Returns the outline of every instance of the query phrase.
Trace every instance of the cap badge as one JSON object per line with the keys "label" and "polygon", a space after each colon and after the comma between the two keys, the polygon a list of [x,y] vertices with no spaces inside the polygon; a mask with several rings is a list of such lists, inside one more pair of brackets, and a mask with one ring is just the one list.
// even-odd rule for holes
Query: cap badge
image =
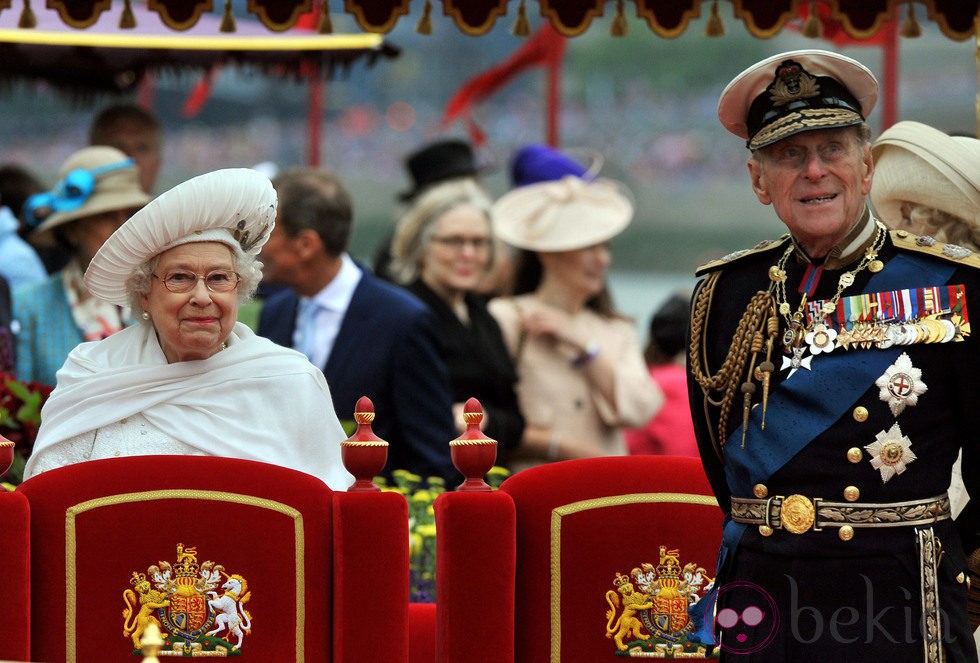
{"label": "cap badge", "polygon": [[800,64],[791,60],[786,60],[777,68],[774,83],[769,87],[770,99],[774,106],[781,106],[796,100],[818,96],[820,92],[820,87],[815,77],[806,72]]}

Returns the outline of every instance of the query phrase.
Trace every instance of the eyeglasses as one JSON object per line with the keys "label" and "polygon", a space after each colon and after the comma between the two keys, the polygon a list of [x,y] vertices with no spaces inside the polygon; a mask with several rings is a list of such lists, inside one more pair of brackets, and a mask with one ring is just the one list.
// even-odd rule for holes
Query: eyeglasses
{"label": "eyeglasses", "polygon": [[799,169],[809,162],[811,151],[815,154],[819,161],[828,166],[841,162],[851,154],[850,145],[843,142],[835,141],[821,144],[812,150],[806,147],[792,144],[786,145],[775,145],[769,148],[763,148],[766,156],[781,167],[793,169]]}
{"label": "eyeglasses", "polygon": [[135,162],[131,158],[101,166],[90,170],[78,169],[70,171],[51,191],[35,194],[29,197],[24,204],[23,213],[26,223],[34,229],[53,213],[74,211],[79,208],[91,197],[95,190],[97,176],[112,171],[135,166]]}
{"label": "eyeglasses", "polygon": [[203,280],[207,289],[211,292],[220,293],[229,292],[237,288],[241,278],[237,273],[227,270],[214,270],[202,276],[193,272],[180,270],[169,272],[162,277],[152,273],[153,277],[162,281],[167,290],[174,293],[186,293],[191,291],[196,287],[198,280]]}
{"label": "eyeglasses", "polygon": [[441,236],[433,236],[430,240],[444,245],[456,251],[463,250],[466,246],[471,245],[477,251],[484,251],[490,248],[491,242],[490,238],[486,237]]}

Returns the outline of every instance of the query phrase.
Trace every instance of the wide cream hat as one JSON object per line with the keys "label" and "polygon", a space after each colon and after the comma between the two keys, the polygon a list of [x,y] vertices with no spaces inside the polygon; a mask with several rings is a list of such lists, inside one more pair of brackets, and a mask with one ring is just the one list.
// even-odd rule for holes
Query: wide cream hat
{"label": "wide cream hat", "polygon": [[901,206],[905,201],[942,211],[974,224],[980,224],[980,140],[968,137],[954,137],[930,126],[915,121],[900,121],[887,130],[875,141],[872,150],[875,163],[875,169],[870,197],[874,208],[886,223],[893,226],[902,220]]}
{"label": "wide cream hat", "polygon": [[33,237],[39,237],[68,222],[106,212],[139,208],[146,204],[151,198],[141,188],[135,163],[120,150],[107,146],[90,146],[77,151],[64,162],[59,171],[59,181],[52,190],[31,196],[25,203],[25,212],[29,223],[41,223],[33,231]]}
{"label": "wide cream hat", "polygon": [[238,246],[248,255],[258,255],[274,227],[277,207],[277,195],[268,177],[252,169],[239,168],[214,171],[188,180],[160,195],[135,214],[110,236],[92,259],[84,275],[85,283],[91,293],[108,302],[123,305],[129,302],[124,284],[139,266],[151,258],[173,247],[190,242],[217,241],[233,247]]}
{"label": "wide cream hat", "polygon": [[625,229],[632,220],[634,209],[630,194],[624,185],[609,179],[584,180],[573,175],[567,175],[558,180],[531,184],[514,189],[500,197],[493,206],[492,213],[494,232],[505,243],[518,248],[541,252],[559,252],[585,248],[607,241]]}
{"label": "wide cream hat", "polygon": [[721,122],[730,132],[746,140],[747,147],[754,150],[803,131],[850,126],[864,122],[874,107],[878,94],[878,82],[869,69],[851,58],[825,50],[807,49],[781,53],[758,62],[737,75],[722,92],[718,106],[718,115]]}

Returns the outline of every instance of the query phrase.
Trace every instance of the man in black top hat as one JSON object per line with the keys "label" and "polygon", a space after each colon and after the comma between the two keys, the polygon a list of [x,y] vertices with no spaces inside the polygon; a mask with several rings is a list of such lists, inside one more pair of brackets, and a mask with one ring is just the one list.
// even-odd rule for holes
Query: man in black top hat
{"label": "man in black top hat", "polygon": [[980,259],[973,251],[883,227],[866,205],[874,168],[866,119],[876,101],[878,81],[862,64],[831,52],[810,50],[779,54],[754,65],[735,78],[722,93],[718,111],[724,127],[747,142],[749,179],[759,201],[773,208],[790,233],[701,267],[692,306],[688,369],[691,403],[701,457],[726,518],[718,571],[716,624],[722,659],[742,661],[977,661],[967,614],[968,555],[978,548],[976,511],[952,520],[947,490],[952,465],[962,446],[967,489],[980,496],[976,414],[980,409],[978,338],[971,336],[969,314],[980,310]]}
{"label": "man in black top hat", "polygon": [[[409,154],[405,159],[405,166],[412,180],[411,188],[397,195],[401,203],[408,205],[423,192],[433,185],[451,180],[462,178],[478,178],[482,169],[478,166],[474,152],[470,144],[460,139],[443,139],[428,144]],[[376,254],[373,269],[376,276],[392,281],[388,270],[391,259],[390,246],[394,231],[387,234]]]}

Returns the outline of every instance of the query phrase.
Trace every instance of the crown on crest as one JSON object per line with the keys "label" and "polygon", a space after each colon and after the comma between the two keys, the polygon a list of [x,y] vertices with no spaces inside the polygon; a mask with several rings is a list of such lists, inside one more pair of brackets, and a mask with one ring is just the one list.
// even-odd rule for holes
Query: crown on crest
{"label": "crown on crest", "polygon": [[620,574],[618,571],[614,580],[613,581],[614,586],[618,588],[630,582],[629,576]]}

